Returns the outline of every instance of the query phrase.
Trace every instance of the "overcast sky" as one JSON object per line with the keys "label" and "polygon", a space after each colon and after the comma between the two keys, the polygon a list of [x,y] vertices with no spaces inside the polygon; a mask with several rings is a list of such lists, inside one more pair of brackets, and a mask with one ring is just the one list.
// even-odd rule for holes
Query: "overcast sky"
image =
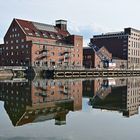
{"label": "overcast sky", "polygon": [[66,19],[68,22],[68,29],[70,30],[71,34],[76,34],[83,35],[84,37],[85,46],[89,40],[89,38],[91,38],[93,34],[99,34],[104,32],[117,31],[123,30],[124,27],[131,27],[135,28],[140,29],[140,1],[138,0],[0,0],[0,43],[3,43],[2,39],[6,32],[13,18],[20,18],[50,24],[55,24],[55,20],[58,19]]}

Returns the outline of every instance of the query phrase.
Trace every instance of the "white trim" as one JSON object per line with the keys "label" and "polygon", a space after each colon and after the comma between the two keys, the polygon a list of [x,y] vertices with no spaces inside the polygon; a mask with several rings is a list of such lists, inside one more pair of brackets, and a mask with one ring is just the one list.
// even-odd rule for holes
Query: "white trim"
{"label": "white trim", "polygon": [[20,27],[23,32],[27,35],[23,28],[22,27],[17,20],[16,18],[15,20]]}

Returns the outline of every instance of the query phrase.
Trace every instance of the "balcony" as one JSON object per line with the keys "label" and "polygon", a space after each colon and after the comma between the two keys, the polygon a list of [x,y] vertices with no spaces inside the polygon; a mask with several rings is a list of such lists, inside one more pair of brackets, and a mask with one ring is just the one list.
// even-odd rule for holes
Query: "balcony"
{"label": "balcony", "polygon": [[60,58],[58,61],[59,63],[60,61],[60,63],[64,61],[64,58]]}
{"label": "balcony", "polygon": [[37,59],[41,59],[49,57],[48,53],[43,53],[39,55],[38,54]]}

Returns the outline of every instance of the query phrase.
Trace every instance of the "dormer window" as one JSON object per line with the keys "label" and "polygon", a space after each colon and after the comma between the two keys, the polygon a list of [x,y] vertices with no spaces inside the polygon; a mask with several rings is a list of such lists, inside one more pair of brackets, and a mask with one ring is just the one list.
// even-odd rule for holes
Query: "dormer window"
{"label": "dormer window", "polygon": [[56,36],[58,37],[56,38],[61,39],[61,36],[59,35]]}
{"label": "dormer window", "polygon": [[47,38],[48,36],[44,33],[43,32],[43,36]]}
{"label": "dormer window", "polygon": [[40,36],[38,32],[35,32],[36,37],[37,36]]}
{"label": "dormer window", "polygon": [[56,37],[52,34],[50,34],[51,38],[55,38]]}
{"label": "dormer window", "polygon": [[28,31],[30,29],[26,27],[24,29]]}
{"label": "dormer window", "polygon": [[28,33],[28,35],[34,35],[32,33]]}

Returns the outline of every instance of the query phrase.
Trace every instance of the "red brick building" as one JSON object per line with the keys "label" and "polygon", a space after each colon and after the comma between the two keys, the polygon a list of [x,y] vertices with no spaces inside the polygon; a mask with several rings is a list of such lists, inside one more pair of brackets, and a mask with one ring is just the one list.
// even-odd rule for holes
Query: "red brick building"
{"label": "red brick building", "polygon": [[0,65],[9,66],[30,66],[34,67],[39,66],[56,67],[73,66],[77,67],[75,66],[81,67],[82,65],[83,59],[83,38],[82,36],[72,35],[67,31],[67,21],[63,20],[57,20],[55,26],[36,22],[18,19],[13,19],[13,20],[4,38],[4,44],[2,48],[2,64]]}
{"label": "red brick building", "polygon": [[[84,47],[86,48],[83,48],[83,66],[86,68],[103,68],[103,63],[100,57],[94,52],[92,48],[88,47]],[[104,54],[104,56],[110,60],[112,59],[112,55],[105,47],[101,47],[98,52],[100,52]]]}

